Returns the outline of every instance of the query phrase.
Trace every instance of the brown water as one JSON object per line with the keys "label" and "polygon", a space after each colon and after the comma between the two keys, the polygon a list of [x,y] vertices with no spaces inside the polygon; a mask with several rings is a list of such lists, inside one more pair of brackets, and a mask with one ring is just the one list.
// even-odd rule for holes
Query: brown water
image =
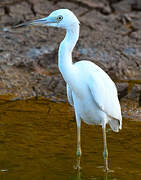
{"label": "brown water", "polygon": [[92,126],[82,123],[82,156],[81,163],[82,169],[80,174],[76,172],[73,167],[76,162],[76,127],[73,110],[68,104],[62,103],[54,103],[44,99],[21,101],[6,101],[3,96],[0,101],[0,180],[76,180],[126,180],[141,179],[141,122],[139,116],[133,116],[130,119],[130,114],[128,114],[128,104],[124,103],[123,106],[125,116],[123,125],[123,130],[116,134],[109,129],[107,134],[109,154],[109,166],[112,171],[106,174],[103,169],[103,158],[102,154],[103,150],[103,146],[102,131],[100,126]]}

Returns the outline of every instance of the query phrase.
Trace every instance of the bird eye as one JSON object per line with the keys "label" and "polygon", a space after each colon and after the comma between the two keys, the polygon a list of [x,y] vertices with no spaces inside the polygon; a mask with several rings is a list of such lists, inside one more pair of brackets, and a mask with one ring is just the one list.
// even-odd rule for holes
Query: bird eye
{"label": "bird eye", "polygon": [[62,17],[61,15],[57,17],[57,20],[58,22],[62,20],[63,19],[63,15]]}

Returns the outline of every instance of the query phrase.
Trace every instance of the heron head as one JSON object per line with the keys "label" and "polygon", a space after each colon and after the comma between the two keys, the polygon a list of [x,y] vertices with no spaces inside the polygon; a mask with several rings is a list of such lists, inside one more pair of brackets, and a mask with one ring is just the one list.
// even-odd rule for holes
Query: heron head
{"label": "heron head", "polygon": [[78,24],[79,26],[79,22],[77,18],[73,13],[73,12],[68,9],[61,9],[53,11],[50,15],[44,18],[31,21],[20,24],[14,27],[20,27],[29,25],[44,26],[50,26],[66,29],[68,29],[75,25],[73,24]]}

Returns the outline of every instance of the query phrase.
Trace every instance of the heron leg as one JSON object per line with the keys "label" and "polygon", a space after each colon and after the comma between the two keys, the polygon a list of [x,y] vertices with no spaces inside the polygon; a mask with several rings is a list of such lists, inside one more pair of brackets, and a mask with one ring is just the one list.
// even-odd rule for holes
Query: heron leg
{"label": "heron leg", "polygon": [[81,120],[79,116],[78,116],[76,112],[76,116],[77,130],[77,152],[76,150],[77,160],[76,169],[79,170],[80,170],[80,161],[82,152],[81,151]]}
{"label": "heron leg", "polygon": [[80,135],[81,137],[81,127],[77,125],[77,150],[76,154],[79,158],[80,157],[82,153],[81,150],[81,142],[80,137],[81,139]]}
{"label": "heron leg", "polygon": [[103,132],[104,146],[104,150],[103,154],[105,163],[105,170],[108,171],[108,150],[107,146],[106,133],[106,125],[104,125],[103,129],[102,127]]}

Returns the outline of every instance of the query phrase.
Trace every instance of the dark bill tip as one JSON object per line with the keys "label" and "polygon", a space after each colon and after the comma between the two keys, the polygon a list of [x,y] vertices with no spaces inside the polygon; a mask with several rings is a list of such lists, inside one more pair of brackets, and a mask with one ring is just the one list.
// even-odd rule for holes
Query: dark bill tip
{"label": "dark bill tip", "polygon": [[12,26],[12,29],[20,28],[25,27],[31,24],[31,21],[30,21],[28,22],[27,22],[19,24]]}

